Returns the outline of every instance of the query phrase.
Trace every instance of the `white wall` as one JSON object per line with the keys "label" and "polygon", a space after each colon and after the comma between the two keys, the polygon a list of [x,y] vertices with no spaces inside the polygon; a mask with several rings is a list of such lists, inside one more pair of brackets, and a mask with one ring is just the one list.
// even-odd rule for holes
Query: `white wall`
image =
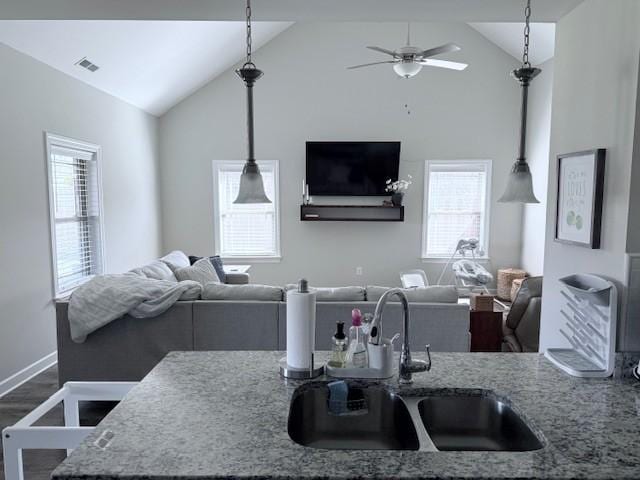
{"label": "white wall", "polygon": [[[627,236],[627,216],[630,205],[630,183],[638,75],[638,57],[640,53],[640,3],[635,0],[588,0],[559,21],[556,32],[556,47],[551,130],[551,159],[549,173],[547,204],[547,228],[546,232],[541,337],[541,348],[566,345],[563,339],[558,333],[558,318],[561,302],[557,279],[570,273],[587,272],[603,275],[615,281],[621,289],[623,301],[626,287],[625,262],[625,251]],[[554,242],[554,231],[557,175],[555,158],[558,154],[589,149],[597,147],[607,147],[601,249],[593,250]],[[630,347],[632,339],[620,334],[617,348],[624,350]],[[623,324],[620,332],[626,331]]]}
{"label": "white wall", "polygon": [[[283,284],[305,275],[314,285],[375,284],[399,284],[398,271],[408,268],[424,268],[433,282],[443,265],[420,263],[424,159],[493,159],[493,199],[500,195],[517,152],[520,87],[508,74],[518,65],[516,61],[465,24],[412,24],[412,41],[426,48],[454,40],[464,51],[446,57],[471,64],[464,73],[428,68],[411,80],[399,79],[388,65],[348,72],[346,66],[386,59],[383,55],[364,49],[367,44],[396,49],[404,43],[407,24],[391,23],[297,23],[257,52],[253,61],[266,72],[255,88],[256,152],[258,159],[280,159],[282,263],[254,264],[251,274],[253,282]],[[245,157],[245,86],[230,70],[162,116],[160,130],[164,249],[179,248],[194,254],[210,254],[214,251],[211,160],[217,159],[241,159]],[[400,175],[413,174],[415,186],[405,199],[405,223],[367,223],[299,222],[299,208],[307,140],[402,140]],[[491,246],[492,268],[518,265],[520,257],[521,206],[493,203],[491,211]],[[364,276],[355,276],[355,266],[364,266]]]}
{"label": "white wall", "polygon": [[[628,253],[640,254],[640,217],[634,207],[640,206],[640,188],[632,188],[630,194],[630,205],[628,218],[627,249]],[[640,185],[640,74],[639,76],[637,90],[635,130],[633,153],[633,160],[631,182],[632,185]]]}
{"label": "white wall", "polygon": [[44,130],[98,144],[103,148],[103,182],[106,267],[108,272],[121,272],[144,262],[160,254],[160,226],[157,163],[157,119],[135,108],[9,48],[0,43],[0,266],[0,381],[56,350],[54,305],[52,301],[52,273]]}
{"label": "white wall", "polygon": [[534,79],[529,89],[527,144],[527,158],[532,172],[534,192],[540,203],[525,205],[523,210],[522,233],[521,266],[532,276],[538,276],[543,274],[546,219],[546,207],[551,123],[552,93],[554,62],[552,58],[539,66],[542,70],[541,74]]}

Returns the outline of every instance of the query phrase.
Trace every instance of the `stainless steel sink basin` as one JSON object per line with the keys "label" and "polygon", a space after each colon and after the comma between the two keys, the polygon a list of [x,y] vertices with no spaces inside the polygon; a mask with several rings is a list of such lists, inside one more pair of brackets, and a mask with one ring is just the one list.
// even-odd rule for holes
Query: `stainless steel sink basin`
{"label": "stainless steel sink basin", "polygon": [[403,401],[396,395],[381,385],[365,385],[349,384],[349,395],[348,402],[329,402],[329,390],[326,382],[313,382],[302,386],[295,391],[291,403],[288,424],[288,433],[292,440],[301,445],[317,448],[333,449],[376,450],[418,450],[420,445],[413,421]]}
{"label": "stainless steel sink basin", "polygon": [[421,391],[422,395],[416,396],[408,392],[396,393],[384,385],[349,380],[349,395],[346,402],[336,402],[329,394],[328,382],[313,382],[302,385],[293,393],[288,422],[288,432],[291,439],[301,445],[315,448],[349,450],[417,450],[434,452],[441,451],[498,451],[521,452],[541,449],[544,445],[519,415],[507,403],[490,391],[470,390],[445,390]]}
{"label": "stainless steel sink basin", "polygon": [[460,395],[436,395],[427,397],[418,402],[418,411],[430,438],[437,449],[441,451],[529,451],[543,448],[541,442],[521,418],[510,406],[492,396],[459,394]]}

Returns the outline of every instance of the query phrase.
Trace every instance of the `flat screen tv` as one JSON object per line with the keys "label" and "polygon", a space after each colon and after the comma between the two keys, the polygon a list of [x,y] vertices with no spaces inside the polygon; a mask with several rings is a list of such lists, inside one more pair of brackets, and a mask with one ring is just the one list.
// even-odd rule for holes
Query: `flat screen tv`
{"label": "flat screen tv", "polygon": [[400,142],[306,142],[306,181],[309,187],[309,194],[317,196],[373,196],[390,195],[385,192],[386,180],[390,178],[393,182],[398,179],[400,151]]}

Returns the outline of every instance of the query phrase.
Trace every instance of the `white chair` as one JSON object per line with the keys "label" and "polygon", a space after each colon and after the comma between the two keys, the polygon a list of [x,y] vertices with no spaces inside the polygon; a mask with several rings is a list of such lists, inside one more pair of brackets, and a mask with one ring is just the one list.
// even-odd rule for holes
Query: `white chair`
{"label": "white chair", "polygon": [[424,270],[417,269],[413,270],[401,271],[400,276],[403,288],[411,288],[424,287],[429,286],[428,280]]}
{"label": "white chair", "polygon": [[[82,442],[96,427],[90,427],[80,426],[78,406],[78,401],[120,401],[138,382],[66,382],[63,387],[27,415],[12,426],[6,427],[2,432],[2,440],[5,480],[24,480],[22,454],[22,449],[67,449],[67,455]],[[64,408],[64,426],[33,426],[34,423],[62,401]],[[114,434],[106,430],[95,442],[96,447],[102,448],[110,442]]]}

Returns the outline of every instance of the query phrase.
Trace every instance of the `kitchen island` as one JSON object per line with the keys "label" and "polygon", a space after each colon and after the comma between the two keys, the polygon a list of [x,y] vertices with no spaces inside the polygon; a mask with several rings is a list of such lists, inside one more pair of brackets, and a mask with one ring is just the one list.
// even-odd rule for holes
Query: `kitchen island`
{"label": "kitchen island", "polygon": [[265,478],[276,479],[310,478],[397,478],[450,479],[472,478],[563,479],[640,479],[640,384],[634,380],[580,379],[567,376],[538,354],[466,353],[434,353],[432,371],[414,375],[414,385],[400,388],[395,381],[389,383],[404,396],[421,396],[435,389],[487,389],[509,400],[529,425],[541,438],[544,448],[527,452],[437,452],[376,450],[327,450],[304,447],[291,440],[287,432],[287,420],[292,392],[303,382],[282,380],[278,374],[278,362],[283,352],[172,352],[100,423],[95,431],[52,474],[53,480],[93,480],[122,479],[133,480]]}

